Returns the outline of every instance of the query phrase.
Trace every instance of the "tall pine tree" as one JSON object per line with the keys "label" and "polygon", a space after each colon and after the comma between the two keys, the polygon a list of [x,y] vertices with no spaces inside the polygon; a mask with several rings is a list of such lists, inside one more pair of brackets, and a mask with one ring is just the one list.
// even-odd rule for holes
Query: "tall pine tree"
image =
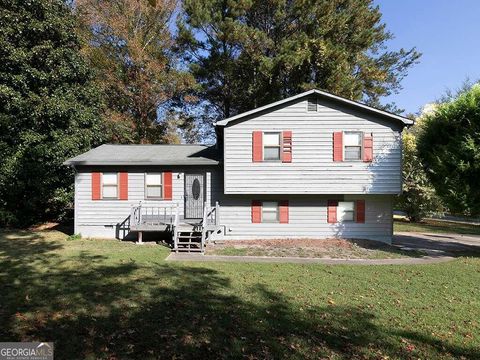
{"label": "tall pine tree", "polygon": [[[185,0],[183,16],[179,22],[179,42],[194,74],[203,87],[200,95],[207,105],[207,112],[212,118],[225,117],[313,88],[322,89],[350,99],[364,101],[373,106],[380,106],[380,98],[400,90],[401,80],[420,55],[415,49],[394,51],[385,51],[385,42],[392,38],[382,22],[379,8],[374,6],[372,0],[246,0],[236,1],[214,0]],[[389,105],[389,110],[399,110]]]}
{"label": "tall pine tree", "polygon": [[72,199],[73,171],[61,165],[64,160],[87,150],[101,142],[102,129],[98,111],[100,102],[95,89],[91,84],[91,73],[79,53],[79,42],[76,36],[74,19],[69,8],[61,0],[2,0],[0,4],[0,91],[0,226],[20,226],[61,216],[66,206]]}

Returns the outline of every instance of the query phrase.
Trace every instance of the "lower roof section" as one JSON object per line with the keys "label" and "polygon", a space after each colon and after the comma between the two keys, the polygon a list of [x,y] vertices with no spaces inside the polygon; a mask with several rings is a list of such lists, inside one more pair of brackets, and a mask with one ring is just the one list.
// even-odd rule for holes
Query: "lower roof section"
{"label": "lower roof section", "polygon": [[215,145],[182,144],[176,145],[157,145],[153,144],[143,145],[128,145],[106,144],[95,148],[87,152],[67,160],[63,163],[66,165],[75,166],[125,165],[215,165],[219,164],[219,155]]}

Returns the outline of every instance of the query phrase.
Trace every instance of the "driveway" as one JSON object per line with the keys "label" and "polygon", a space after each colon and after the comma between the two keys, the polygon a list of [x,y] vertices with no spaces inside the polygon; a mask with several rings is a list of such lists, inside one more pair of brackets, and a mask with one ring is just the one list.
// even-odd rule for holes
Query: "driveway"
{"label": "driveway", "polygon": [[430,256],[459,256],[463,255],[474,256],[480,256],[480,235],[467,235],[457,234],[435,233],[401,232],[397,232],[394,236],[392,245],[402,248],[419,250],[425,252]]}

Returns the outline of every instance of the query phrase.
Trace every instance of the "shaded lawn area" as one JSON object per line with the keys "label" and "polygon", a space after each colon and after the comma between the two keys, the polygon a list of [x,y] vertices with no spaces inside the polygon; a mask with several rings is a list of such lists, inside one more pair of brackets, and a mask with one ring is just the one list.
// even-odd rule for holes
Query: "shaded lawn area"
{"label": "shaded lawn area", "polygon": [[169,263],[164,261],[170,250],[159,246],[142,246],[111,240],[68,240],[61,232],[0,232],[0,323],[0,338],[4,341],[39,340],[55,341],[56,359],[95,358],[263,358],[317,359],[323,357],[335,359],[428,358],[478,358],[480,354],[480,258],[461,258],[445,264],[410,266],[342,266],[282,264],[202,263]]}
{"label": "shaded lawn area", "polygon": [[470,235],[480,235],[480,225],[457,223],[445,221],[438,221],[430,219],[427,219],[422,222],[417,223],[413,223],[403,220],[398,220],[398,219],[394,221],[394,232],[412,232],[435,233],[452,233]]}

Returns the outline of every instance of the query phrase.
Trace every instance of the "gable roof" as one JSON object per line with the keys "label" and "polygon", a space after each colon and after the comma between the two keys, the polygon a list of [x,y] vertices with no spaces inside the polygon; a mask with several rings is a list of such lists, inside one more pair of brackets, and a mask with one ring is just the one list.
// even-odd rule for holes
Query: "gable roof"
{"label": "gable roof", "polygon": [[237,115],[231,117],[217,122],[215,126],[227,126],[230,122],[241,119],[259,112],[267,110],[286,103],[292,101],[315,94],[323,98],[335,101],[359,109],[372,113],[397,122],[401,122],[405,126],[409,126],[414,124],[413,120],[382,110],[377,109],[370,106],[338,96],[322,91],[314,89],[307,91],[287,98]]}
{"label": "gable roof", "polygon": [[176,145],[122,145],[107,144],[94,148],[87,152],[72,158],[65,161],[63,165],[215,165],[219,164],[219,158],[215,146],[182,144]]}

